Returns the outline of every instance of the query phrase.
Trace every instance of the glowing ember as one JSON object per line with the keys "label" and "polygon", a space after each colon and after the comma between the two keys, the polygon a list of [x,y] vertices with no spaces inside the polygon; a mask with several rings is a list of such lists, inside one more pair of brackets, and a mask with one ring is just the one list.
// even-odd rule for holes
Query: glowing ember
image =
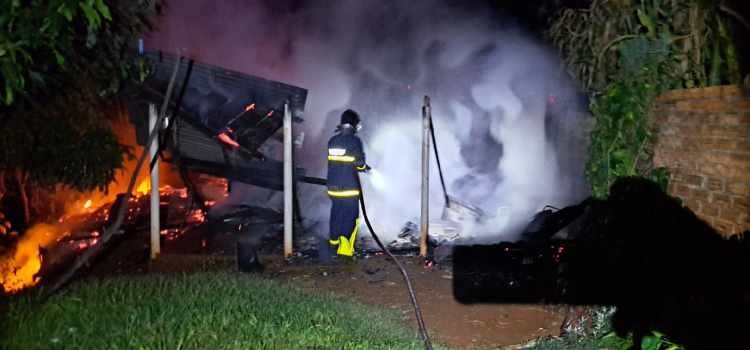
{"label": "glowing ember", "polygon": [[95,232],[92,232],[92,236],[97,237],[101,234],[97,231],[93,231]]}
{"label": "glowing ember", "polygon": [[93,239],[92,243],[90,244],[92,245],[96,245],[98,243],[98,239]]}
{"label": "glowing ember", "polygon": [[84,209],[88,209],[90,206],[91,208],[92,202],[93,201],[89,200],[84,204],[83,208],[84,206]]}
{"label": "glowing ember", "polygon": [[250,105],[246,108],[245,112],[246,111],[250,111],[254,109],[255,109],[255,105],[254,103]]}
{"label": "glowing ember", "polygon": [[161,230],[160,233],[160,235],[167,235],[167,230]]}
{"label": "glowing ember", "polygon": [[407,90],[411,90],[411,88],[409,84],[407,87]]}
{"label": "glowing ember", "polygon": [[87,248],[88,245],[86,243],[82,242],[83,243],[79,243],[78,246],[79,249],[83,249]]}
{"label": "glowing ember", "polygon": [[222,133],[218,135],[219,139],[228,144],[234,147],[239,147],[239,144],[230,138],[227,134],[223,133]]}
{"label": "glowing ember", "polygon": [[274,111],[272,109],[268,114],[267,116],[269,117],[273,115]]}
{"label": "glowing ember", "polygon": [[192,216],[193,219],[199,222],[203,222],[205,221],[205,217],[203,213],[199,210],[196,210]]}
{"label": "glowing ember", "polygon": [[202,241],[202,247],[206,247],[206,241],[204,238]]}
{"label": "glowing ember", "polygon": [[188,189],[184,189],[180,191],[180,197],[182,198],[186,198],[188,197],[187,190]]}

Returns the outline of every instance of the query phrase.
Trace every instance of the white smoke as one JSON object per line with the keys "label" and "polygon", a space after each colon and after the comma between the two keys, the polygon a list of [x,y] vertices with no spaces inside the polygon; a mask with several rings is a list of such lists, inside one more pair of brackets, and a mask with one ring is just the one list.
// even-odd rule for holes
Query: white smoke
{"label": "white smoke", "polygon": [[[581,108],[575,102],[575,87],[561,75],[558,61],[550,52],[517,29],[503,25],[503,19],[493,17],[481,8],[457,8],[442,1],[422,1],[372,0],[311,2],[285,1],[258,1],[249,3],[205,2],[197,1],[173,2],[152,42],[146,41],[148,47],[169,51],[183,46],[193,59],[309,89],[304,123],[296,129],[307,133],[303,150],[297,153],[298,165],[308,168],[308,176],[326,177],[326,145],[344,108],[352,108],[362,115],[364,127],[360,134],[366,146],[367,160],[374,171],[362,176],[368,212],[375,228],[393,235],[407,222],[419,216],[421,184],[422,100],[425,95],[430,95],[439,154],[449,194],[494,213],[500,207],[510,207],[510,216],[500,216],[484,225],[469,227],[474,236],[506,233],[547,205],[570,205],[583,194],[574,192],[574,183],[584,179],[581,166],[559,166],[558,157],[561,146],[576,127]],[[330,203],[323,187],[302,184],[300,191],[304,218],[321,221],[321,234],[326,232]],[[444,199],[435,161],[431,153],[430,186],[430,219],[440,219]],[[557,115],[552,134],[560,136],[557,142],[550,142],[549,120],[545,120],[545,105],[552,92],[563,115]]]}

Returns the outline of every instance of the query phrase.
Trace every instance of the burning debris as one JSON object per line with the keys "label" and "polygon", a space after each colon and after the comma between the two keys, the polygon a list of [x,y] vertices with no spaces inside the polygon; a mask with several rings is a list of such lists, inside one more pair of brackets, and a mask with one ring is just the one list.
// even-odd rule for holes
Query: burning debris
{"label": "burning debris", "polygon": [[[176,165],[185,188],[159,187],[160,236],[164,242],[177,241],[192,228],[205,225],[214,220],[226,227],[223,233],[256,234],[257,227],[265,225],[270,233],[277,230],[281,221],[279,212],[251,206],[240,206],[220,217],[206,217],[207,213],[220,201],[229,197],[231,182],[239,182],[273,190],[282,190],[283,166],[273,155],[274,142],[283,142],[278,131],[282,126],[286,101],[290,101],[293,122],[301,123],[308,90],[281,83],[250,76],[156,52],[146,52],[145,56],[155,65],[155,74],[141,84],[128,84],[122,91],[130,123],[134,126],[136,143],[145,147],[150,131],[148,127],[149,104],[160,105],[164,102],[166,86],[174,81],[176,93],[169,96],[169,117],[160,130],[158,154],[162,161]],[[149,232],[151,207],[145,198],[151,191],[151,182],[146,178],[136,187],[135,196],[126,203],[112,197],[91,198],[80,205],[81,211],[59,218],[57,230],[40,230],[43,239],[30,239],[38,234],[30,230],[14,251],[2,256],[2,283],[6,291],[32,286],[43,276],[55,273],[75,259],[82,251],[105,251],[99,235],[116,221],[113,213],[119,210],[118,204],[127,206],[118,235],[105,244],[113,247],[121,236],[137,236]],[[295,180],[320,184],[320,179],[306,177],[304,168],[295,168]],[[171,79],[169,73],[175,63],[183,66],[184,75],[177,80]],[[211,238],[198,243],[205,248],[211,248]],[[300,148],[304,135],[300,134],[294,144]]]}

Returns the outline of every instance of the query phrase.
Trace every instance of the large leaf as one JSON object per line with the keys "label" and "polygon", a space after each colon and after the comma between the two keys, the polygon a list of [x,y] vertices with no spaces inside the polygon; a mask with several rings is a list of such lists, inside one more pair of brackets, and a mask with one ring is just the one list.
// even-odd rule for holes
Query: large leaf
{"label": "large leaf", "polygon": [[91,28],[97,28],[101,23],[101,19],[98,12],[93,9],[91,5],[85,2],[79,2],[79,7],[83,10]]}
{"label": "large leaf", "polygon": [[108,20],[112,20],[112,18],[108,7],[104,4],[103,0],[96,0],[95,3],[96,9],[101,13],[104,18]]}
{"label": "large leaf", "polygon": [[55,53],[56,60],[58,64],[61,68],[65,69],[65,57],[61,54],[55,49],[53,49],[54,55]]}
{"label": "large leaf", "polygon": [[641,343],[641,349],[644,350],[659,350],[660,345],[661,347],[661,342],[662,342],[660,338],[654,335],[649,335],[644,337]]}

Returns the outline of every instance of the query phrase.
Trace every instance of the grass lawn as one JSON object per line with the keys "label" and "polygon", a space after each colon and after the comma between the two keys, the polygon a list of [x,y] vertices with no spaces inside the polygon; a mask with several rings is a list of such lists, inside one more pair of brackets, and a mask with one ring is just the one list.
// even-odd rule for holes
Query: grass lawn
{"label": "grass lawn", "polygon": [[420,335],[402,323],[398,312],[371,307],[345,300],[341,296],[319,293],[294,286],[242,275],[217,273],[202,273],[183,276],[144,276],[79,282],[42,304],[31,297],[16,298],[9,303],[6,315],[2,317],[0,345],[2,349],[284,349],[423,349]]}

